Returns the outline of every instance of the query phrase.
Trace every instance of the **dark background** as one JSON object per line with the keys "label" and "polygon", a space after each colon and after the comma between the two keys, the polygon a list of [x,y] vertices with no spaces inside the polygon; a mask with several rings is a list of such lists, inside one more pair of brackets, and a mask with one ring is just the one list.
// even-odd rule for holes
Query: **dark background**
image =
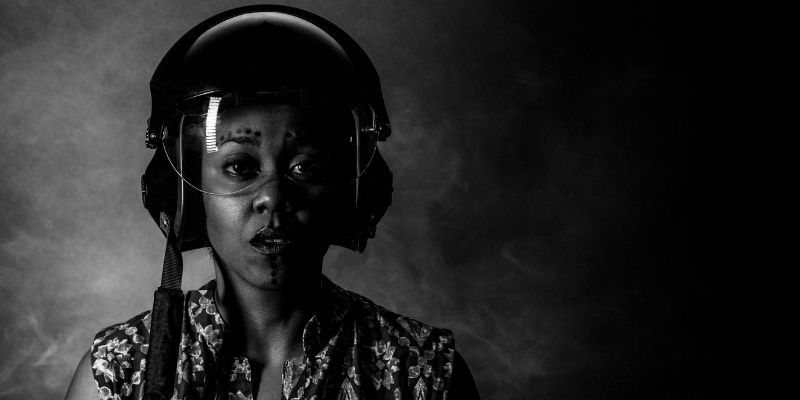
{"label": "dark background", "polygon": [[[781,182],[775,173],[791,164],[780,157],[763,157],[763,148],[777,146],[788,107],[775,100],[785,89],[786,62],[798,46],[788,40],[789,6],[698,7],[694,2],[458,1],[303,1],[287,3],[318,13],[348,31],[365,49],[379,70],[394,131],[382,150],[397,178],[394,202],[364,256],[334,249],[326,260],[325,273],[338,283],[396,311],[452,330],[485,399],[746,398],[774,396],[794,376],[767,356],[796,360],[797,346],[781,344],[791,336],[785,328],[793,284],[781,275],[788,265],[777,254],[791,242],[773,229],[783,222]],[[0,211],[0,398],[50,399],[63,396],[75,366],[98,330],[150,307],[161,265],[163,238],[140,204],[139,178],[151,154],[142,143],[149,110],[148,79],[163,54],[181,34],[206,17],[247,1],[82,1],[4,0],[0,5],[0,177],[3,188]],[[214,273],[201,252],[187,255],[187,286],[196,286]]]}

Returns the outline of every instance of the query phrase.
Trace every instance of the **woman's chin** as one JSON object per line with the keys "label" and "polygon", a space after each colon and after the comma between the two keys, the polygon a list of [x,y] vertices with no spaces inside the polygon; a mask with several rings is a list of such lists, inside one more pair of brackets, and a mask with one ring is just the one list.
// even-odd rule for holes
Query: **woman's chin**
{"label": "woman's chin", "polygon": [[313,262],[310,260],[306,260],[298,254],[293,252],[286,252],[279,255],[256,253],[262,256],[258,258],[257,262],[250,266],[247,280],[254,286],[259,289],[268,290],[283,290],[289,288],[295,288],[308,285],[312,279],[318,280],[321,272],[321,261]]}

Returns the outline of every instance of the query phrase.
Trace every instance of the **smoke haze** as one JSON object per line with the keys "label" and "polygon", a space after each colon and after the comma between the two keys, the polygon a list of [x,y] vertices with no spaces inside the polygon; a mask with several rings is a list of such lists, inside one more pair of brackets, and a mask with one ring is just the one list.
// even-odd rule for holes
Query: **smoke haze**
{"label": "smoke haze", "polygon": [[[693,223],[702,211],[688,212],[696,177],[692,175],[696,138],[692,118],[696,100],[685,61],[693,56],[694,47],[682,48],[684,37],[665,33],[673,11],[655,2],[594,6],[561,2],[508,2],[456,1],[396,2],[345,0],[287,2],[321,15],[350,33],[371,57],[380,74],[394,133],[381,149],[395,174],[394,201],[363,256],[333,248],[326,259],[325,273],[334,281],[404,315],[451,329],[485,399],[662,398],[703,397],[707,392],[689,388],[696,376],[682,369],[702,353],[706,337],[693,331],[713,323],[699,317],[725,300],[709,303],[712,272],[699,270],[690,253],[699,228]],[[0,118],[2,122],[0,247],[0,398],[46,399],[63,397],[78,361],[97,331],[149,308],[159,280],[164,240],[140,203],[139,180],[151,155],[142,142],[150,105],[148,83],[155,66],[173,42],[196,23],[220,11],[249,3],[241,1],[88,1],[4,0],[0,6]],[[196,286],[214,274],[203,252],[188,256],[186,286]]]}

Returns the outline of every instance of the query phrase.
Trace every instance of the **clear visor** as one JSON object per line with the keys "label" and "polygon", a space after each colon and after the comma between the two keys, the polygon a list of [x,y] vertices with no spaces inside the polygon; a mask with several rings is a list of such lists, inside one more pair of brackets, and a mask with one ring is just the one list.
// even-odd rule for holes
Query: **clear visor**
{"label": "clear visor", "polygon": [[230,195],[243,193],[258,187],[266,181],[278,178],[303,186],[328,189],[334,189],[352,184],[361,176],[368,167],[376,151],[377,138],[366,129],[362,129],[364,122],[372,123],[373,115],[364,115],[363,110],[352,109],[314,98],[299,91],[281,91],[277,92],[233,92],[200,96],[186,101],[173,112],[163,130],[162,143],[169,161],[177,174],[191,187],[204,193],[216,195]]}

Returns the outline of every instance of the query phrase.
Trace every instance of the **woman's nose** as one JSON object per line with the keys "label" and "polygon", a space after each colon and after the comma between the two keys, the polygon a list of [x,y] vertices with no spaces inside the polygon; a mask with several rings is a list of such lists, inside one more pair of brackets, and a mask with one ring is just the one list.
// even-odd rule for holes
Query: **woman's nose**
{"label": "woman's nose", "polygon": [[281,176],[274,175],[259,183],[255,190],[255,195],[253,201],[253,208],[256,213],[275,213],[288,211],[290,206],[287,200],[285,179]]}

